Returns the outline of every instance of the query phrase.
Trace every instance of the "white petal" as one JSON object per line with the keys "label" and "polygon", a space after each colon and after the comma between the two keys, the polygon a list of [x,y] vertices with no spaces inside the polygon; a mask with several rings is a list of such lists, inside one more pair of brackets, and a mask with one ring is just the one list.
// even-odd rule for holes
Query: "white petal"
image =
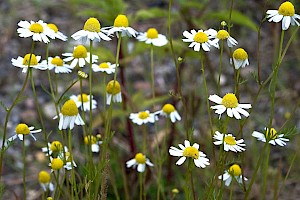
{"label": "white petal", "polygon": [[176,163],[176,165],[181,165],[183,162],[184,164],[184,162],[186,159],[186,157],[181,157]]}

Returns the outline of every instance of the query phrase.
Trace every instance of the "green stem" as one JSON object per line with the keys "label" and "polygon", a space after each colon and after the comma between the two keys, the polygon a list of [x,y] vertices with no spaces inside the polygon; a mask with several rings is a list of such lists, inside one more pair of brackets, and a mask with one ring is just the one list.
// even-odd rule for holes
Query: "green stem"
{"label": "green stem", "polygon": [[[150,63],[151,67],[151,84],[152,98],[154,101],[155,97],[155,86],[154,71],[154,63],[153,58],[154,60],[153,51],[153,44],[151,44],[150,51],[150,61],[151,65]],[[154,104],[153,107],[155,106]]]}
{"label": "green stem", "polygon": [[140,184],[139,197],[140,200],[143,200],[143,182],[144,184],[143,177],[143,173],[139,173],[139,182]]}
{"label": "green stem", "polygon": [[218,81],[217,85],[218,89],[218,94],[220,97],[220,86],[222,70],[222,62],[223,52],[224,46],[224,42],[225,41],[221,40],[221,45],[220,54],[219,69]]}
{"label": "green stem", "polygon": [[93,100],[92,93],[92,71],[93,73],[92,68],[92,58],[93,54],[92,56],[93,41],[91,39],[90,41],[90,60],[89,77],[89,90],[90,100],[89,104],[90,103],[89,120],[89,135],[93,134],[92,133],[93,128],[92,111],[92,98]]}
{"label": "green stem", "polygon": [[26,200],[26,169],[27,171],[26,166],[26,152],[25,147],[26,149],[25,144],[25,135],[23,135],[22,147],[22,151],[23,167],[23,198]]}
{"label": "green stem", "polygon": [[[71,168],[72,166],[71,173],[71,182],[72,184],[71,191],[72,189],[71,193],[73,197],[73,194],[75,194],[75,198],[78,199],[77,185],[75,175],[75,168],[73,163],[73,159],[72,142],[72,136],[71,129],[68,129],[68,146],[70,155],[69,156],[68,160],[65,161],[67,162],[71,162]],[[67,159],[66,156],[65,158]]]}
{"label": "green stem", "polygon": [[[230,184],[230,195],[229,199],[232,200],[233,192],[233,179]],[[222,180],[222,182],[223,182],[223,181]]]}
{"label": "green stem", "polygon": [[263,179],[262,194],[261,192],[262,196],[262,200],[266,199],[265,198],[265,194],[267,185],[268,169],[269,164],[270,150],[270,145],[267,145],[266,155],[265,156],[265,160],[264,160],[265,162],[263,168]]}

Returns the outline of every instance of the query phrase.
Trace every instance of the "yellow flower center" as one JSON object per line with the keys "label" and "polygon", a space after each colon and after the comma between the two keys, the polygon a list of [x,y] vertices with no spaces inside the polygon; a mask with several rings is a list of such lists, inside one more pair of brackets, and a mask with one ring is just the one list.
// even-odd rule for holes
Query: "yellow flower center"
{"label": "yellow flower center", "polygon": [[47,24],[50,29],[52,29],[56,34],[58,31],[58,29],[56,25],[52,23],[51,24]]}
{"label": "yellow flower center", "polygon": [[94,144],[96,144],[97,140],[97,138],[96,137],[92,135],[87,135],[89,136],[85,136],[84,139],[84,143],[88,145],[89,143],[89,145]]}
{"label": "yellow flower center", "polygon": [[62,168],[64,164],[63,160],[62,160],[59,158],[54,158],[51,162],[51,168],[54,170],[58,170]]}
{"label": "yellow flower center", "polygon": [[277,138],[277,131],[273,128],[269,129],[271,130],[269,131],[268,127],[266,130],[266,138],[272,140]]}
{"label": "yellow flower center", "polygon": [[194,37],[194,41],[200,43],[204,43],[208,41],[208,36],[203,32],[198,32]]}
{"label": "yellow flower center", "polygon": [[109,82],[106,87],[106,92],[109,94],[115,95],[121,92],[121,87],[118,81],[113,82],[115,81],[113,80]]}
{"label": "yellow flower center", "polygon": [[149,117],[150,116],[148,112],[142,111],[143,112],[139,112],[138,117],[141,119],[145,119]]}
{"label": "yellow flower center", "polygon": [[233,57],[238,60],[246,60],[248,57],[248,55],[246,51],[242,48],[239,48],[235,50],[233,54]]}
{"label": "yellow flower center", "polygon": [[86,72],[81,71],[78,71],[78,76],[85,79],[89,76],[85,73]]}
{"label": "yellow flower center", "polygon": [[39,64],[38,63],[38,62],[35,55],[33,54],[31,54],[31,58],[30,59],[30,54],[26,54],[23,59],[23,65],[29,65],[29,60],[30,62],[30,66],[35,65]]}
{"label": "yellow flower center", "polygon": [[194,159],[198,159],[199,157],[199,152],[195,147],[189,146],[191,147],[186,147],[183,153],[183,156],[188,157],[190,157]]}
{"label": "yellow flower center", "polygon": [[52,59],[51,64],[58,66],[63,66],[63,61],[60,57],[56,57]]}
{"label": "yellow flower center", "polygon": [[65,152],[66,158],[66,162],[71,162],[72,161],[72,157],[70,152]]}
{"label": "yellow flower center", "polygon": [[40,171],[38,177],[39,182],[43,184],[48,183],[50,182],[51,178],[49,173],[45,171]]}
{"label": "yellow flower center", "polygon": [[232,145],[236,145],[236,143],[235,139],[231,136],[225,136],[224,141],[226,144]]}
{"label": "yellow flower center", "polygon": [[147,32],[147,38],[153,39],[158,38],[158,31],[154,28],[149,28]]}
{"label": "yellow flower center", "polygon": [[238,101],[235,95],[236,94],[230,93],[229,93],[225,95],[222,100],[222,104],[227,108],[236,108],[238,105]]}
{"label": "yellow flower center", "polygon": [[22,123],[20,124],[18,124],[15,129],[15,131],[17,134],[28,135],[30,132],[29,128],[26,124]]}
{"label": "yellow flower center", "polygon": [[285,16],[294,16],[295,12],[294,6],[291,2],[287,1],[283,3],[282,3],[279,8],[278,11],[279,14]]}
{"label": "yellow flower center", "polygon": [[74,49],[73,53],[73,57],[76,58],[86,58],[87,56],[87,50],[83,45],[79,45]]}
{"label": "yellow flower center", "polygon": [[105,62],[104,62],[100,64],[99,67],[100,68],[109,68],[109,65]]}
{"label": "yellow flower center", "polygon": [[225,30],[219,30],[217,34],[217,38],[221,40],[225,40],[225,39],[229,38],[229,33]]}
{"label": "yellow flower center", "polygon": [[84,94],[78,95],[78,101],[84,102],[88,102],[88,95],[83,93]]}
{"label": "yellow flower center", "polygon": [[43,26],[41,24],[37,23],[34,23],[30,25],[29,29],[31,32],[38,33],[42,33],[43,31]]}
{"label": "yellow flower center", "polygon": [[127,27],[129,26],[128,17],[127,19],[126,15],[121,15],[121,14],[117,16],[114,21],[114,27]]}
{"label": "yellow flower center", "polygon": [[76,116],[78,113],[78,109],[74,101],[70,99],[71,100],[66,101],[62,107],[61,109],[61,113],[65,116]]}
{"label": "yellow flower center", "polygon": [[146,162],[146,157],[141,153],[137,153],[135,156],[136,163],[137,162],[140,164],[145,164]]}
{"label": "yellow flower center", "polygon": [[54,152],[60,152],[62,150],[63,146],[62,146],[61,142],[57,141],[53,141],[50,146],[50,150]]}
{"label": "yellow flower center", "polygon": [[233,166],[232,164],[228,170],[229,173],[233,176],[240,176],[242,173],[241,167],[237,164],[233,164]]}
{"label": "yellow flower center", "polygon": [[175,111],[175,107],[173,105],[169,104],[165,104],[162,109],[163,111],[164,112],[168,114],[169,114]]}
{"label": "yellow flower center", "polygon": [[90,18],[85,22],[84,26],[84,30],[91,32],[98,32],[96,33],[100,32],[100,22],[95,18]]}

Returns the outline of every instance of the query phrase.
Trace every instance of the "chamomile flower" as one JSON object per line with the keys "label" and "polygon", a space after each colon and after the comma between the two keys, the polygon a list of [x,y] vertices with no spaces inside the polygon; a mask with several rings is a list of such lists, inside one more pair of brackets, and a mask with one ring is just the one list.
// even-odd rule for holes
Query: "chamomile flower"
{"label": "chamomile flower", "polygon": [[237,140],[235,138],[232,134],[223,134],[218,131],[216,131],[214,136],[213,137],[216,141],[213,143],[216,145],[220,145],[224,144],[224,151],[228,151],[239,152],[245,151],[247,149],[242,148],[247,145],[245,144],[243,139]]}
{"label": "chamomile flower", "polygon": [[47,190],[52,191],[54,190],[54,186],[51,182],[51,177],[49,173],[45,171],[40,171],[38,175],[38,179],[41,186],[44,191],[46,192]]}
{"label": "chamomile flower", "polygon": [[102,40],[104,40],[108,41],[112,39],[106,35],[101,28],[100,22],[95,18],[89,18],[85,23],[83,29],[78,31],[71,36],[73,39],[78,40],[82,40],[83,43],[87,41],[87,40],[91,40],[91,41],[95,40],[99,42]]}
{"label": "chamomile flower", "polygon": [[[235,69],[239,69],[240,67],[244,68],[247,65],[249,65],[248,55],[246,51],[242,48],[240,48],[236,49],[233,53],[233,60]],[[233,62],[231,61],[230,61],[231,63]]]}
{"label": "chamomile flower", "polygon": [[175,147],[171,146],[169,150],[170,155],[174,156],[181,157],[176,163],[176,165],[180,165],[183,164],[187,157],[188,158],[192,158],[194,162],[195,165],[200,168],[204,168],[208,165],[210,165],[209,160],[203,152],[199,151],[199,144],[195,143],[194,142],[193,146],[190,146],[190,143],[187,139],[186,141],[185,139],[184,144],[185,145],[179,144],[180,149],[179,149]]}
{"label": "chamomile flower", "polygon": [[115,81],[113,80],[109,82],[106,87],[106,104],[109,105],[110,105],[111,102],[122,102],[121,87],[118,81]]}
{"label": "chamomile flower", "polygon": [[49,155],[54,158],[59,156],[65,152],[68,152],[68,149],[65,145],[64,147],[60,141],[54,141],[52,142],[47,144],[47,147],[43,147],[42,150],[46,155],[46,156],[50,156]]}
{"label": "chamomile flower", "polygon": [[29,21],[31,22],[25,21],[20,21],[17,26],[21,27],[17,29],[19,36],[24,38],[31,37],[33,41],[41,41],[39,42],[49,43],[50,41],[48,37],[49,37],[52,39],[54,39],[53,30],[48,27],[46,23],[45,23],[41,20],[37,21],[39,22]]}
{"label": "chamomile flower", "polygon": [[221,40],[226,40],[227,42],[228,47],[230,48],[237,45],[238,43],[234,38],[230,36],[228,32],[225,30],[221,30],[217,31],[213,29],[209,29],[207,32],[214,38],[213,43],[214,43],[216,48],[219,48],[219,46],[218,42]]}
{"label": "chamomile flower", "polygon": [[[70,152],[65,152],[66,162],[64,163],[64,167],[66,170],[70,170],[74,167],[77,167],[77,165],[73,159],[73,157]],[[60,157],[63,159],[64,161],[64,157]],[[63,153],[62,156],[64,155]]]}
{"label": "chamomile flower", "polygon": [[23,141],[25,135],[30,135],[36,142],[36,139],[34,135],[32,134],[38,133],[42,131],[41,129],[36,130],[35,131],[33,126],[30,127],[29,128],[27,124],[21,123],[16,126],[15,131],[16,134],[9,138],[7,140],[5,144],[5,148],[6,147],[13,141],[17,138],[22,141]]}
{"label": "chamomile flower", "polygon": [[84,143],[87,145],[91,146],[91,151],[97,153],[100,151],[100,144],[102,144],[102,141],[98,140],[101,138],[92,135],[88,135],[84,137]]}
{"label": "chamomile flower", "polygon": [[47,69],[47,65],[38,62],[41,60],[41,56],[37,56],[33,54],[27,54],[23,57],[25,58],[18,56],[17,60],[16,58],[15,60],[14,58],[11,60],[13,65],[17,67],[22,68],[22,72],[25,73],[27,72],[28,66],[32,68],[41,70],[45,70]]}
{"label": "chamomile flower", "polygon": [[92,109],[94,109],[97,107],[97,103],[95,99],[94,101],[93,97],[91,98],[89,97],[91,96],[84,93],[81,94],[77,95],[78,96],[74,95],[70,96],[71,97],[69,98],[75,102],[77,107],[83,109],[83,111],[89,111],[90,109],[90,101],[92,101]]}
{"label": "chamomile flower", "polygon": [[104,72],[108,74],[110,74],[115,73],[116,65],[117,64],[112,64],[109,62],[103,62],[99,64],[100,65],[94,64],[92,66],[92,68],[94,72]]}
{"label": "chamomile flower", "polygon": [[[48,68],[49,70],[53,70],[54,68],[55,73],[70,73],[72,71],[72,67],[71,69],[70,65],[67,64],[58,56],[54,57],[55,58],[51,57],[48,57]],[[40,64],[47,65],[47,60],[43,60]]]}
{"label": "chamomile flower", "polygon": [[211,44],[212,45],[214,46],[217,45],[210,40],[211,36],[210,36],[208,31],[198,30],[199,31],[191,30],[191,32],[187,31],[184,31],[183,34],[183,36],[187,37],[185,39],[181,39],[185,42],[190,42],[192,43],[188,46],[194,49],[194,51],[200,51],[201,47],[204,51],[210,51]]}
{"label": "chamomile flower", "polygon": [[165,35],[159,34],[158,31],[154,28],[150,28],[146,31],[148,32],[141,33],[139,34],[141,35],[137,36],[137,40],[144,42],[147,44],[153,44],[155,46],[163,46],[167,44],[168,42],[168,41]]}
{"label": "chamomile flower", "polygon": [[128,168],[133,167],[133,168],[137,167],[137,171],[142,173],[143,172],[145,171],[146,164],[147,165],[151,167],[154,166],[150,161],[145,155],[141,153],[137,153],[134,158],[126,162],[127,169]]}
{"label": "chamomile flower", "polygon": [[50,161],[49,165],[51,168],[51,172],[55,171],[56,170],[61,170],[59,169],[63,168],[64,164],[63,160],[60,158],[59,157],[55,158],[50,157]]}
{"label": "chamomile flower", "polygon": [[[232,180],[233,179],[234,179],[240,184],[244,183],[243,182],[243,179],[241,167],[237,164],[234,164],[230,166],[228,170],[225,170],[224,174],[219,176],[219,177],[217,178],[222,179],[223,176],[223,181],[224,181],[226,186],[229,186],[231,184]],[[246,181],[248,180],[245,176],[244,179]]]}
{"label": "chamomile flower", "polygon": [[282,30],[286,30],[288,29],[290,25],[295,25],[300,26],[299,22],[296,20],[299,20],[300,19],[300,15],[296,14],[295,15],[295,10],[294,6],[291,2],[287,1],[283,3],[282,3],[279,8],[278,10],[268,10],[267,13],[267,17],[269,22],[277,22],[275,23],[282,21]]}
{"label": "chamomile flower", "polygon": [[88,50],[82,45],[77,45],[79,46],[74,47],[74,49],[73,53],[63,53],[62,55],[66,57],[62,60],[66,62],[72,61],[70,65],[70,67],[73,69],[78,63],[79,67],[84,67],[87,61],[88,64],[90,61],[90,56],[92,56],[92,63],[93,63],[97,62],[98,58],[98,56],[96,55],[90,55],[90,53],[86,51]]}
{"label": "chamomile flower", "polygon": [[134,123],[140,125],[148,123],[154,123],[157,119],[157,115],[156,117],[154,113],[150,113],[147,109],[146,111],[144,111],[137,113],[131,113],[129,117],[132,121]]}
{"label": "chamomile flower", "polygon": [[219,118],[221,118],[221,115],[226,111],[227,111],[227,115],[232,118],[233,117],[234,117],[239,120],[240,118],[241,120],[241,114],[248,118],[249,114],[246,110],[243,109],[249,109],[251,108],[251,104],[239,104],[237,99],[234,93],[228,93],[222,98],[217,95],[211,95],[209,96],[209,100],[220,105],[211,106],[212,109],[216,110],[215,113],[218,114],[219,114]]}
{"label": "chamomile flower", "polygon": [[[114,25],[111,27],[109,27],[105,28],[105,29],[109,35],[116,33],[120,33],[122,37],[126,36],[133,37],[131,36],[136,37],[137,33],[134,29],[129,26],[129,24],[128,19],[126,15],[119,14],[115,19],[114,21]],[[117,34],[117,37],[119,37],[119,34]]]}
{"label": "chamomile flower", "polygon": [[285,138],[284,139],[284,134],[278,134],[276,130],[273,128],[272,127],[269,132],[269,129],[270,128],[265,128],[265,129],[264,133],[258,132],[259,131],[254,131],[252,134],[253,137],[258,138],[256,139],[263,142],[267,142],[273,145],[285,146],[289,139]]}
{"label": "chamomile flower", "polygon": [[84,122],[79,114],[77,105],[76,104],[73,100],[69,99],[71,100],[66,101],[63,106],[62,105],[61,111],[59,114],[60,119],[59,124],[59,130],[65,129],[69,128],[72,129],[74,128],[74,124],[79,125],[84,125]]}
{"label": "chamomile flower", "polygon": [[176,121],[180,121],[181,119],[181,118],[174,106],[170,104],[165,104],[162,109],[162,110],[155,112],[155,114],[158,114],[165,117],[169,117],[171,121],[171,122],[175,123]]}
{"label": "chamomile flower", "polygon": [[66,36],[61,32],[60,32],[58,28],[55,24],[51,23],[47,24],[48,27],[52,30],[53,30],[53,33],[52,33],[54,37],[53,39],[57,39],[55,38],[62,40],[62,41],[66,41],[67,40],[67,36]]}

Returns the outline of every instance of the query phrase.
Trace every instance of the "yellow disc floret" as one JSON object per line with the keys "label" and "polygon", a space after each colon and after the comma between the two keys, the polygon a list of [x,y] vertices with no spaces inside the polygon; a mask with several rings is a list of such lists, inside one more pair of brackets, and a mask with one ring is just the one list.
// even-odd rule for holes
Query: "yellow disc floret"
{"label": "yellow disc floret", "polygon": [[104,62],[100,64],[99,67],[100,68],[109,68],[109,65],[105,62]]}
{"label": "yellow disc floret", "polygon": [[109,82],[106,87],[106,92],[109,94],[115,95],[121,92],[121,87],[118,81],[113,82],[115,81],[113,80]]}
{"label": "yellow disc floret", "polygon": [[26,124],[22,123],[20,124],[18,124],[15,129],[15,131],[17,134],[28,135],[30,132],[29,128]]}
{"label": "yellow disc floret", "polygon": [[205,33],[200,31],[201,32],[199,32],[195,35],[193,39],[195,40],[193,41],[200,43],[204,43],[208,41],[208,37],[206,33],[205,35]]}
{"label": "yellow disc floret", "polygon": [[154,28],[149,28],[147,32],[147,38],[153,39],[158,38],[158,31]]}
{"label": "yellow disc floret", "polygon": [[63,61],[60,57],[56,57],[51,60],[51,64],[58,66],[63,66]]}
{"label": "yellow disc floret", "polygon": [[141,153],[137,153],[135,156],[136,163],[137,162],[140,164],[145,164],[146,162],[146,157]]}
{"label": "yellow disc floret", "polygon": [[242,173],[241,167],[237,164],[233,164],[233,166],[232,164],[228,170],[229,173],[233,176],[240,176]]}
{"label": "yellow disc floret", "polygon": [[226,144],[232,145],[236,145],[236,140],[231,136],[225,136],[224,141]]}
{"label": "yellow disc floret", "polygon": [[38,177],[39,182],[43,184],[48,183],[50,182],[51,178],[49,173],[45,171],[40,171]]}
{"label": "yellow disc floret", "polygon": [[277,131],[273,128],[270,129],[270,132],[268,127],[266,130],[266,138],[272,140],[277,138]]}
{"label": "yellow disc floret", "polygon": [[88,102],[89,98],[88,100],[88,95],[83,93],[84,94],[81,94],[77,96],[78,100],[78,101],[85,102],[83,103]]}
{"label": "yellow disc floret", "polygon": [[139,111],[138,117],[141,119],[145,119],[149,117],[150,116],[148,112],[144,111],[140,112]]}
{"label": "yellow disc floret", "polygon": [[30,25],[29,29],[31,32],[38,33],[42,33],[44,30],[42,25],[38,23],[34,23]]}
{"label": "yellow disc floret", "polygon": [[199,157],[199,152],[195,147],[189,146],[191,147],[186,147],[183,153],[183,156],[188,157],[190,157],[194,159],[198,159]]}
{"label": "yellow disc floret", "polygon": [[230,93],[229,93],[225,95],[222,100],[222,104],[227,108],[236,108],[238,105],[238,101],[235,95],[236,94]]}
{"label": "yellow disc floret", "polygon": [[224,40],[230,37],[229,33],[225,30],[219,30],[217,34],[217,38],[221,40]]}
{"label": "yellow disc floret", "polygon": [[58,170],[62,168],[64,164],[63,160],[62,160],[59,158],[54,158],[51,162],[51,168],[54,170]]}
{"label": "yellow disc floret", "polygon": [[98,19],[94,18],[90,18],[85,22],[84,26],[84,30],[91,32],[98,32],[96,33],[100,32],[100,27],[101,29],[100,22],[99,23]]}
{"label": "yellow disc floret", "polygon": [[233,58],[237,59],[238,60],[246,60],[248,57],[248,55],[246,51],[242,48],[239,48],[235,50],[233,54]]}
{"label": "yellow disc floret", "polygon": [[117,16],[114,21],[114,27],[127,27],[129,26],[128,17],[127,19],[126,15],[123,15],[121,14]]}
{"label": "yellow disc floret", "polygon": [[294,16],[295,14],[295,10],[294,6],[291,2],[287,1],[283,3],[282,3],[279,8],[278,11],[279,14],[285,16]]}
{"label": "yellow disc floret", "polygon": [[92,135],[87,135],[89,136],[85,136],[84,139],[84,143],[87,144],[91,145],[92,144],[96,144],[97,140],[97,138],[96,137]]}
{"label": "yellow disc floret", "polygon": [[86,58],[87,56],[87,50],[83,45],[79,45],[74,49],[73,53],[73,57],[76,58]]}
{"label": "yellow disc floret", "polygon": [[[30,66],[35,65],[39,64],[38,63],[36,56],[33,54],[27,54],[26,54],[23,59],[23,63],[21,64],[25,65],[29,65],[30,62]],[[31,59],[30,56],[30,55],[31,55]]]}
{"label": "yellow disc floret", "polygon": [[61,109],[61,113],[65,116],[76,116],[78,113],[78,109],[75,102],[74,101],[70,99],[71,100],[66,101],[62,107]]}
{"label": "yellow disc floret", "polygon": [[54,152],[60,152],[62,150],[63,146],[61,142],[57,141],[53,141],[50,146],[50,150]]}
{"label": "yellow disc floret", "polygon": [[48,24],[46,25],[56,33],[58,32],[58,29],[56,25],[52,23],[50,24]]}
{"label": "yellow disc floret", "polygon": [[169,114],[175,111],[175,107],[173,105],[169,104],[165,104],[162,109],[163,112]]}

